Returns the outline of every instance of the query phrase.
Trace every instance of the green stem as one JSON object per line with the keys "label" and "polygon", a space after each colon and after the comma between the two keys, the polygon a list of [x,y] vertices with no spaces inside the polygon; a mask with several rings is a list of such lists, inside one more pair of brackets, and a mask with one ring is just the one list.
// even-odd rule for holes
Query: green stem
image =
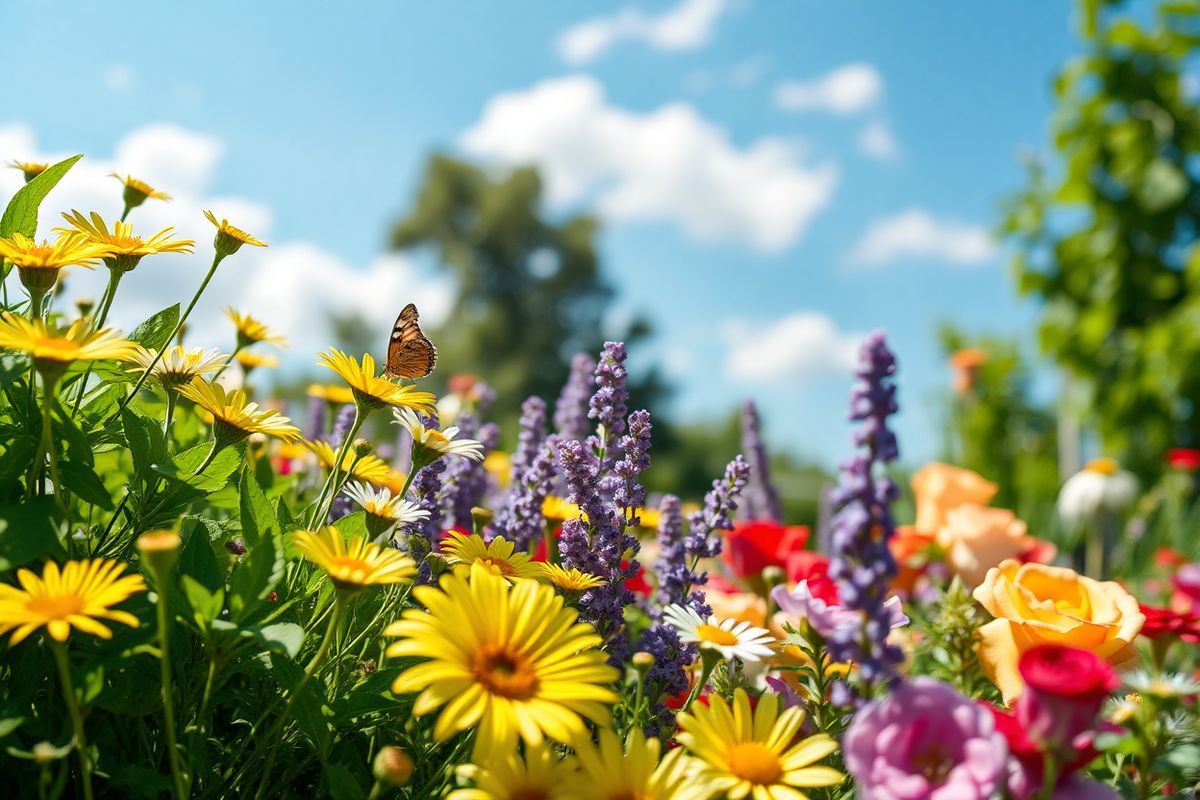
{"label": "green stem", "polygon": [[164,387],[166,406],[164,420],[164,442],[169,453],[170,447],[170,429],[177,403],[177,399],[173,388],[169,387]]}
{"label": "green stem", "polygon": [[156,603],[160,653],[162,696],[169,761],[176,800],[183,800],[186,796],[184,779],[180,767],[176,731],[176,724],[173,703],[173,685],[169,649],[169,621],[167,596],[169,588],[165,579],[169,573],[157,572],[156,577],[158,599]]}
{"label": "green stem", "polygon": [[326,501],[326,496],[339,477],[342,466],[351,446],[365,419],[366,415],[362,407],[356,405],[355,417],[350,429],[338,449],[334,462],[318,497],[314,504],[311,516],[306,527],[311,531],[320,518],[320,512]]}
{"label": "green stem", "polygon": [[711,675],[716,666],[721,660],[720,656],[704,649],[701,653],[702,669],[701,675],[697,682],[693,687],[686,701],[681,710],[683,712],[687,712],[698,697],[704,686],[706,686]]}
{"label": "green stem", "polygon": [[51,648],[54,654],[61,681],[62,694],[73,726],[74,739],[78,754],[85,800],[92,800],[93,796],[91,781],[91,767],[87,753],[87,746],[82,717],[70,674],[66,643],[52,642]]}

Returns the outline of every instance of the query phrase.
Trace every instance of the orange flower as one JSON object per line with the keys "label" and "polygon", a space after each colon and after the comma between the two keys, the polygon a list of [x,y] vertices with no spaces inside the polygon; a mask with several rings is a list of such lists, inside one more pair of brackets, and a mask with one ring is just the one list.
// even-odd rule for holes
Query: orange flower
{"label": "orange flower", "polygon": [[988,570],[1006,560],[1016,558],[1031,547],[1026,526],[1012,511],[968,503],[949,510],[945,516],[945,524],[936,532],[936,542],[945,552],[946,562],[954,574],[959,576],[968,588],[973,588],[982,582]]}
{"label": "orange flower", "polygon": [[978,375],[979,370],[989,359],[987,351],[981,348],[963,348],[953,353],[949,358],[953,373],[953,388],[956,393],[962,394],[973,388]]}
{"label": "orange flower", "polygon": [[911,483],[916,503],[916,519],[914,525],[918,530],[927,533],[936,533],[946,522],[946,514],[951,509],[967,503],[987,505],[999,488],[973,471],[938,462],[931,462],[912,475]]}

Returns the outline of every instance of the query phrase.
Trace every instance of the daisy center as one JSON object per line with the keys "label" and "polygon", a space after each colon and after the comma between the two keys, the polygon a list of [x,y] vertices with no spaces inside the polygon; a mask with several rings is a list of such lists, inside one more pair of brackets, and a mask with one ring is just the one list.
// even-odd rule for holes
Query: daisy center
{"label": "daisy center", "polygon": [[330,575],[344,581],[359,582],[364,579],[371,568],[369,564],[360,559],[346,556],[330,557],[328,571]]}
{"label": "daisy center", "polygon": [[80,348],[78,343],[67,339],[55,338],[39,338],[34,340],[35,354],[40,357],[55,358],[63,356],[73,359]]}
{"label": "daisy center", "polygon": [[708,624],[703,624],[696,627],[695,632],[696,636],[703,642],[724,646],[736,645],[739,641],[738,637],[733,633],[716,626]]}
{"label": "daisy center", "polygon": [[744,742],[731,747],[727,757],[730,771],[739,778],[752,784],[765,785],[777,782],[784,772],[778,755],[759,742]]}
{"label": "daisy center", "polygon": [[505,576],[509,576],[513,575],[515,571],[512,565],[505,559],[486,557],[477,559],[477,562],[486,567],[494,574]]}
{"label": "daisy center", "polygon": [[551,796],[548,790],[536,787],[519,787],[512,792],[509,796],[509,800],[550,800]]}
{"label": "daisy center", "polygon": [[84,605],[83,599],[75,595],[60,595],[56,596],[42,596],[31,599],[27,604],[27,610],[33,614],[50,619],[63,619],[71,615],[80,613],[83,609]]}
{"label": "daisy center", "polygon": [[475,652],[472,667],[472,671],[476,678],[492,693],[512,699],[524,700],[532,696],[538,688],[539,682],[532,662],[524,654],[502,645],[486,645]]}

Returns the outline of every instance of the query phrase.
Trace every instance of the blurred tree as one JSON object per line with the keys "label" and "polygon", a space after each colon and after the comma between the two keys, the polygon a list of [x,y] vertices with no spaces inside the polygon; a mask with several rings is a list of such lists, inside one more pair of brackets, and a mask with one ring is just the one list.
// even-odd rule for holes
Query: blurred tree
{"label": "blurred tree", "polygon": [[1167,447],[1200,444],[1200,414],[1194,405],[1200,391],[1200,250],[1194,244],[1200,224],[1200,116],[1185,87],[1183,65],[1200,40],[1200,3],[1163,2],[1154,13],[1123,14],[1119,0],[1081,0],[1085,52],[1062,69],[1055,82],[1058,107],[1053,118],[1053,146],[1059,163],[1051,174],[1035,163],[1026,189],[1010,201],[1002,231],[1016,247],[1014,266],[1021,292],[1043,300],[1040,344],[1078,384],[1104,449],[1146,478],[1159,471]]}

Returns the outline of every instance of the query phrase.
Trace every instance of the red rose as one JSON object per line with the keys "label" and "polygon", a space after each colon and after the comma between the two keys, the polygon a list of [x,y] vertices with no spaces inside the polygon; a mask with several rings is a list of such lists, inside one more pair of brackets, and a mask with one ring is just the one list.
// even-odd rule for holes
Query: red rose
{"label": "red rose", "polygon": [[1173,636],[1189,643],[1200,643],[1200,614],[1188,612],[1177,612],[1167,608],[1155,607],[1139,604],[1141,612],[1145,615],[1146,620],[1141,630],[1141,634],[1151,639]]}
{"label": "red rose", "polygon": [[1044,749],[1062,752],[1071,751],[1078,736],[1094,729],[1097,715],[1106,697],[1118,687],[1119,681],[1113,669],[1106,661],[1090,651],[1054,644],[1043,644],[1030,649],[1021,656],[1018,667],[1026,685],[1015,706],[1016,717],[1027,735]]}
{"label": "red rose", "polygon": [[[1017,798],[1030,798],[1043,786],[1045,759],[1039,745],[1031,738],[1013,713],[1003,711],[989,704],[979,701],[993,714],[997,731],[1006,738],[1015,769],[1010,772],[1008,790]],[[1060,787],[1071,779],[1073,775],[1096,758],[1099,752],[1094,746],[1095,732],[1088,731],[1076,738],[1064,754],[1067,758],[1061,763],[1056,787]],[[1119,732],[1121,728],[1105,722],[1099,725],[1100,731]]]}
{"label": "red rose", "polygon": [[811,595],[829,605],[840,605],[837,584],[828,576],[829,558],[812,551],[802,550],[790,554],[787,561],[788,580],[792,584],[797,584],[802,581],[807,581],[807,586]]}
{"label": "red rose", "polygon": [[1167,463],[1169,467],[1186,471],[1193,472],[1200,468],[1200,450],[1185,448],[1176,448],[1168,451],[1167,456]]}
{"label": "red rose", "polygon": [[723,557],[736,577],[744,579],[758,576],[768,566],[785,567],[789,554],[804,549],[809,537],[809,529],[805,526],[786,526],[770,521],[749,521],[736,524],[734,529],[726,533]]}

